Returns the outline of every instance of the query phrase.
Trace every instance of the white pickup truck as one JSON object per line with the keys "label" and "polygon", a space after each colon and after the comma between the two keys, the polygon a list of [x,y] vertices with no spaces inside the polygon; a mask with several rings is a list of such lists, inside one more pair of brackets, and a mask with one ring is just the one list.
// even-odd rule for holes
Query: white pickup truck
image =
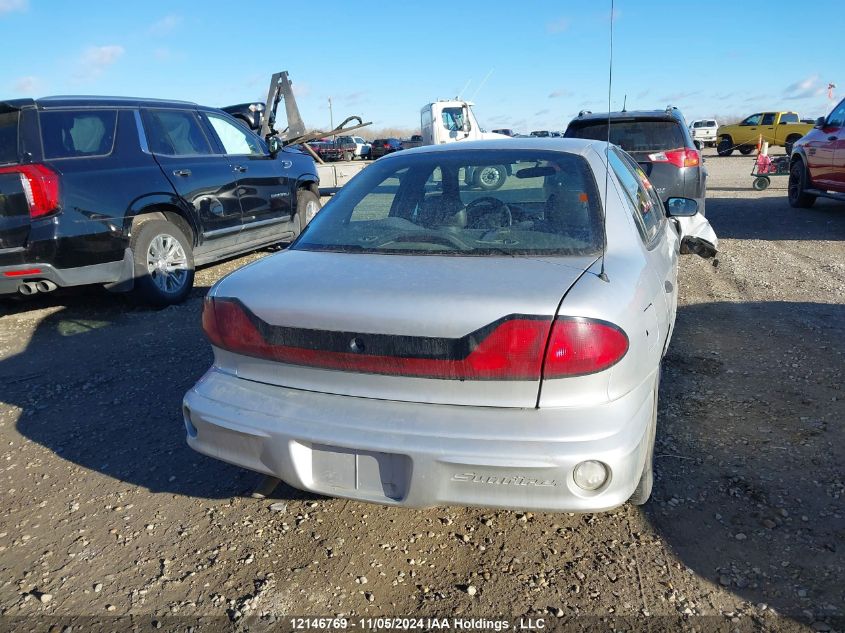
{"label": "white pickup truck", "polygon": [[701,119],[692,121],[689,125],[689,129],[693,140],[697,148],[701,149],[706,146],[711,146],[715,145],[717,137],[718,124],[716,120],[712,119]]}

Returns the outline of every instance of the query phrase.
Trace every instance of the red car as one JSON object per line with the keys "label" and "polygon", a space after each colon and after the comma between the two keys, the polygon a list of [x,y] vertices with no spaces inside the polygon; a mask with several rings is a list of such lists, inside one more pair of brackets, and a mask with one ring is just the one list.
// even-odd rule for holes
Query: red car
{"label": "red car", "polygon": [[794,144],[790,162],[790,171],[788,187],[788,196],[790,205],[799,208],[810,208],[818,197],[826,197],[845,201],[845,99],[843,99],[827,117],[820,118],[814,128]]}

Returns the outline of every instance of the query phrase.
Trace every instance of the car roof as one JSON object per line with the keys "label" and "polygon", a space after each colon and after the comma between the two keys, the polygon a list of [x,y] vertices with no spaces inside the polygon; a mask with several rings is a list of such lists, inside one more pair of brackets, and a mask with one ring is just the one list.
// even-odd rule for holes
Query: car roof
{"label": "car roof", "polygon": [[105,96],[70,95],[44,97],[29,101],[35,104],[39,109],[73,107],[136,107],[148,105],[159,107],[185,108],[186,107],[216,110],[216,108],[206,108],[195,103],[186,101],[131,97]]}
{"label": "car roof", "polygon": [[583,155],[593,146],[600,154],[608,143],[604,141],[558,137],[528,137],[518,138],[509,138],[489,140],[467,141],[426,146],[404,150],[398,154],[449,152],[464,150],[500,150],[527,149],[565,152]]}
{"label": "car roof", "polygon": [[569,125],[587,122],[592,123],[609,119],[626,120],[647,119],[684,120],[680,110],[674,107],[663,109],[626,111],[604,112],[592,113],[594,112],[586,112],[572,119]]}

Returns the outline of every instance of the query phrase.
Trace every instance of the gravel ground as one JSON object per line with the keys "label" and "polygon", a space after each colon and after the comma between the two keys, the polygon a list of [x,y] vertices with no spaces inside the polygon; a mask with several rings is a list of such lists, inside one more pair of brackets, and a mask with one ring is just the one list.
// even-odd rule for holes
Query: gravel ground
{"label": "gravel ground", "polygon": [[839,630],[845,616],[843,485],[845,302],[845,205],[821,200],[813,210],[793,210],[786,201],[786,178],[776,178],[765,193],[751,190],[751,157],[718,158],[708,151],[709,186],[707,214],[722,242],[718,268],[696,257],[683,257],[677,329],[666,361],[660,401],[655,491],[651,503],[598,515],[526,513],[452,507],[415,511],[318,497],[280,486],[269,500],[250,499],[259,476],[193,453],[184,443],[180,398],[211,363],[211,352],[198,327],[202,297],[216,278],[268,252],[257,253],[201,270],[191,299],[180,306],[152,312],[95,289],[0,302],[0,629],[58,621],[34,616],[138,616],[137,621],[167,626],[208,616],[211,622],[236,627],[259,615],[264,624],[281,615],[406,615],[529,618],[569,622],[638,622],[651,630],[696,626],[708,630]]}

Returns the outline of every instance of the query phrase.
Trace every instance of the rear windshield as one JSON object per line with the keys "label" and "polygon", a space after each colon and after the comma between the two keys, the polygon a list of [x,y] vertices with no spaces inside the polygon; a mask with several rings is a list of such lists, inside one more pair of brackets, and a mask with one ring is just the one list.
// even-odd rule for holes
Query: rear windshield
{"label": "rear windshield", "polygon": [[715,121],[711,120],[703,120],[694,122],[693,126],[694,128],[711,127],[715,127],[716,125]]}
{"label": "rear windshield", "polygon": [[0,164],[5,163],[18,162],[18,131],[19,111],[15,110],[10,112],[0,113]]}
{"label": "rear windshield", "polygon": [[[653,121],[643,120],[612,121],[610,128],[610,142],[629,152],[660,150],[677,148],[686,146],[685,138],[680,125],[674,121],[664,120],[657,120]],[[602,119],[597,121],[570,127],[566,133],[567,137],[579,138],[603,141],[607,139],[607,122]]]}
{"label": "rear windshield", "polygon": [[84,110],[76,111],[64,110],[62,111],[44,111],[40,113],[40,118],[45,159],[54,159],[106,155],[111,153],[114,143],[117,114],[116,110]]}
{"label": "rear windshield", "polygon": [[586,159],[569,153],[529,150],[467,150],[405,155],[375,163],[342,188],[315,218],[292,247],[296,250],[315,250],[396,254],[433,254],[463,256],[506,255],[580,255],[597,252],[602,242],[600,201],[593,176]]}

